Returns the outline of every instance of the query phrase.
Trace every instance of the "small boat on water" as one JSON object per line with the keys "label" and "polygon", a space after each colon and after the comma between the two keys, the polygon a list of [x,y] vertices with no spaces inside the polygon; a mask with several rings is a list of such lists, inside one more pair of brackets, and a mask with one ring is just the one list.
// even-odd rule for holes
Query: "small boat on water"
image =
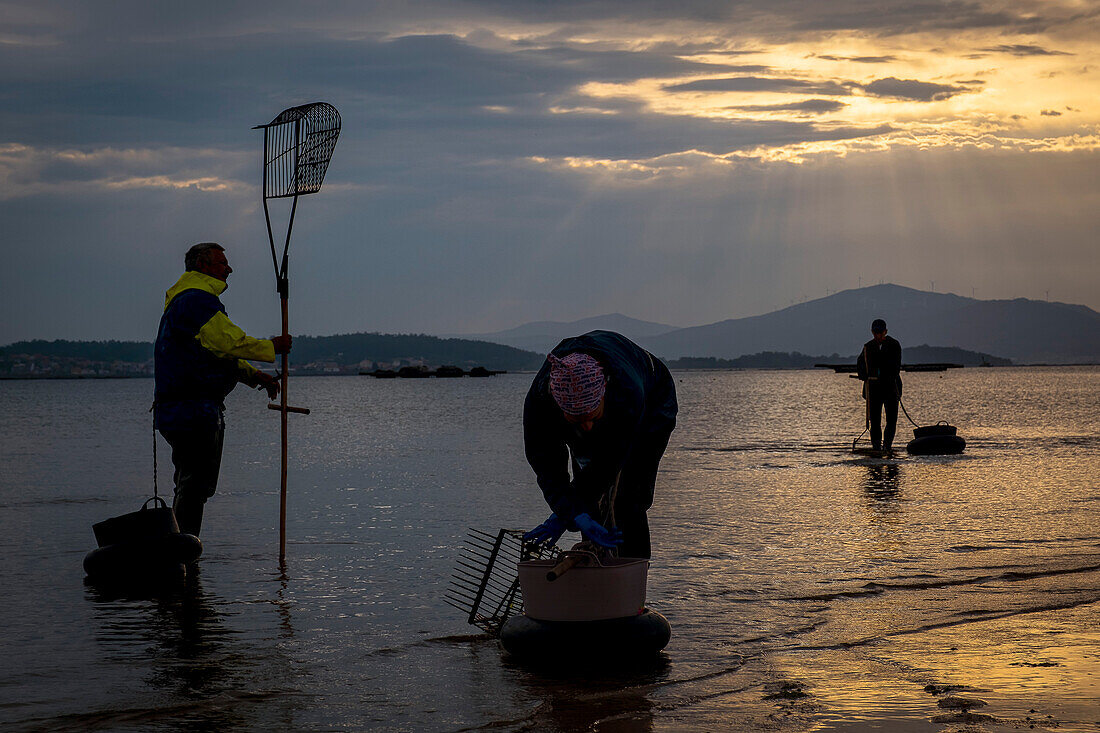
{"label": "small boat on water", "polygon": [[475,366],[468,373],[458,366],[450,365],[443,365],[434,370],[428,368],[424,366],[405,366],[396,371],[389,369],[376,369],[372,371],[360,370],[359,375],[385,379],[400,378],[426,378],[430,377],[445,378],[459,378],[465,376],[480,378],[508,373],[504,370],[490,370],[482,366]]}
{"label": "small boat on water", "polygon": [[431,376],[432,374],[428,368],[424,366],[405,366],[398,369],[397,376],[401,378],[426,378]]}
{"label": "small boat on water", "polygon": [[451,365],[444,365],[437,368],[433,374],[438,378],[459,378],[465,376],[466,372],[459,367]]}

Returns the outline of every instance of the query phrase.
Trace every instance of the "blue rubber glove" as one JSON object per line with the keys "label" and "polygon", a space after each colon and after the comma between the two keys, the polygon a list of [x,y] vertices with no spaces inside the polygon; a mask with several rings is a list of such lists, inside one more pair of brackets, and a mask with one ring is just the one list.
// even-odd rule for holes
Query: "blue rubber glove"
{"label": "blue rubber glove", "polygon": [[539,544],[552,544],[556,543],[567,529],[564,523],[558,518],[556,514],[551,514],[546,521],[524,535],[524,539]]}
{"label": "blue rubber glove", "polygon": [[614,527],[609,530],[594,520],[585,512],[576,516],[574,520],[585,539],[590,540],[603,547],[612,548],[622,543],[622,531]]}

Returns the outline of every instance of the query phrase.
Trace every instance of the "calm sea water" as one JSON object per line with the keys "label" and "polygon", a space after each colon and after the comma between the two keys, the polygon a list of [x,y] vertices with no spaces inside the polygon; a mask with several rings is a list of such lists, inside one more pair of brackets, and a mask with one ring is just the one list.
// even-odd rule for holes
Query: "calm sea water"
{"label": "calm sea water", "polygon": [[[81,559],[94,545],[91,523],[136,509],[152,491],[151,380],[0,382],[0,658],[0,727],[19,730],[719,730],[836,730],[855,725],[944,730],[943,711],[926,685],[958,685],[989,703],[974,726],[1059,722],[1062,730],[1096,730],[1100,703],[1100,368],[959,369],[944,373],[906,375],[905,404],[917,422],[952,421],[969,443],[963,456],[882,460],[854,457],[847,448],[863,426],[857,382],[829,372],[676,372],[681,409],[650,514],[655,544],[648,599],[673,625],[673,640],[654,666],[606,671],[601,660],[578,658],[565,670],[532,670],[511,661],[441,599],[467,528],[531,528],[548,515],[523,456],[520,423],[529,374],[458,380],[377,380],[366,377],[302,378],[292,381],[291,402],[312,408],[312,416],[292,416],[287,573],[278,571],[278,418],[260,394],[240,388],[228,400],[226,447],[219,493],[208,504],[199,572],[179,591],[156,598],[113,597],[84,585]],[[160,487],[170,493],[169,450],[161,443]]]}

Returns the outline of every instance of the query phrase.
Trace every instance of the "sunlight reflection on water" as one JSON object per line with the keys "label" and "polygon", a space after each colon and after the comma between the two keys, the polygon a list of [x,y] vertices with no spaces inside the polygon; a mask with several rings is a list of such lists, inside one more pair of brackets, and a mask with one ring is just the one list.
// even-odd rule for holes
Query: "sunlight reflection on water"
{"label": "sunlight reflection on water", "polygon": [[[313,409],[309,417],[292,416],[287,580],[277,570],[278,419],[257,394],[241,389],[230,396],[223,477],[204,524],[205,555],[188,592],[164,599],[110,598],[81,586],[80,558],[92,545],[91,522],[135,509],[151,490],[149,381],[2,382],[0,512],[3,583],[21,589],[0,612],[8,637],[0,721],[65,728],[167,729],[188,726],[447,730],[471,726],[565,730],[618,720],[640,729],[812,727],[813,721],[915,719],[940,713],[925,684],[946,682],[983,686],[995,715],[1015,716],[1025,689],[1030,706],[1082,720],[1089,706],[1071,700],[1095,684],[1098,613],[1100,474],[1100,368],[971,369],[905,376],[905,405],[924,424],[949,419],[969,442],[963,456],[879,460],[854,456],[847,450],[863,425],[858,383],[830,372],[676,372],[681,411],[650,514],[655,550],[648,601],[668,617],[675,633],[660,666],[608,679],[572,675],[550,677],[512,664],[440,599],[467,528],[531,527],[548,514],[524,460],[519,422],[530,374],[459,380],[295,379],[292,402]],[[161,444],[161,489],[169,483],[167,449]],[[1039,664],[1050,655],[1061,667],[1010,666],[1016,661]],[[899,423],[899,444],[911,433]]]}

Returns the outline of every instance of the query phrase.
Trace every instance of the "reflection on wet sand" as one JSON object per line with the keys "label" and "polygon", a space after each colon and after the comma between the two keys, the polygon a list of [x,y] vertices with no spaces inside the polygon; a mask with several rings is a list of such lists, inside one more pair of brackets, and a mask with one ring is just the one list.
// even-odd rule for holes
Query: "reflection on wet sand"
{"label": "reflection on wet sand", "polygon": [[867,466],[867,472],[863,480],[863,487],[868,497],[874,501],[887,503],[896,501],[901,498],[900,480],[899,482],[900,470],[896,463],[884,463]]}
{"label": "reflection on wet sand", "polygon": [[507,667],[514,669],[522,690],[542,701],[528,721],[535,730],[554,731],[590,730],[601,731],[628,731],[642,733],[653,730],[654,716],[654,703],[651,697],[654,687],[667,678],[670,668],[667,656],[661,654],[651,660],[628,662],[612,659],[574,660],[567,666],[522,666],[511,660],[506,661]]}
{"label": "reflection on wet sand", "polygon": [[[205,589],[198,566],[191,567],[186,578],[158,586],[88,586],[87,596],[95,605],[93,616],[98,625],[93,634],[106,660],[142,671],[147,686],[168,696],[156,698],[159,704],[134,706],[126,700],[96,700],[99,708],[73,717],[70,722],[77,727],[137,726],[142,729],[166,728],[173,730],[230,730],[255,726],[254,705],[267,704],[277,693],[253,689],[254,677],[270,668],[271,660],[253,645],[243,646],[236,631],[225,624],[225,600],[210,595]],[[290,618],[279,603],[284,635],[289,628]],[[54,720],[61,727],[66,727],[62,720]]]}

